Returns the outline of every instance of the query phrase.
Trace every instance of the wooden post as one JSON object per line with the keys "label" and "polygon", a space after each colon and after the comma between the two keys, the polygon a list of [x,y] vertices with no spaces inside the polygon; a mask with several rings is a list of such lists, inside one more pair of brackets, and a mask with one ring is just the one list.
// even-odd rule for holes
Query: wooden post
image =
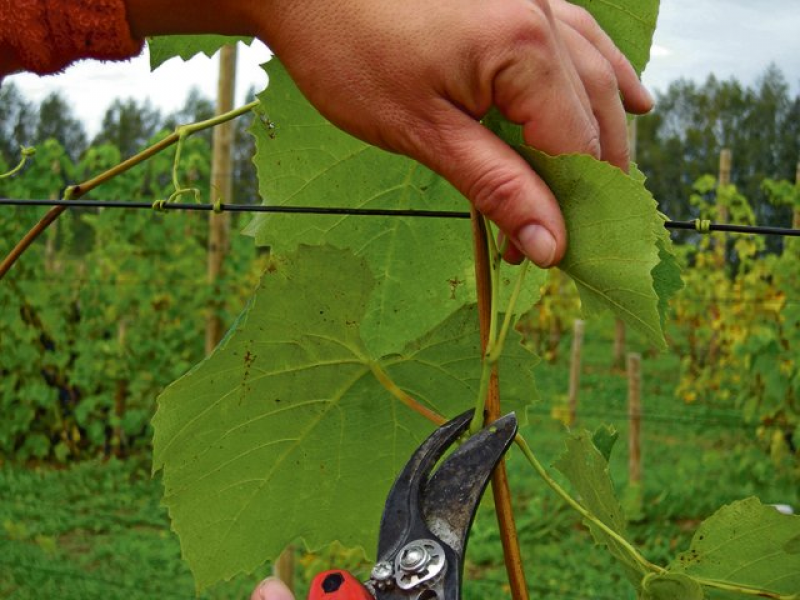
{"label": "wooden post", "polygon": [[[800,229],[800,206],[795,206],[793,214],[793,229]],[[800,162],[798,162],[796,168],[796,187],[800,190]]]}
{"label": "wooden post", "polygon": [[[551,363],[555,363],[558,358],[559,349],[562,333],[562,324],[561,319],[558,315],[558,310],[551,310],[549,316],[548,332],[546,334],[546,342],[544,345],[544,355],[546,360]],[[564,277],[562,273],[559,269],[555,268],[549,270],[548,275],[547,292],[554,299],[561,297]]]}
{"label": "wooden post", "polygon": [[[219,316],[222,300],[225,296],[224,292],[216,288],[216,283],[222,276],[225,256],[228,250],[230,221],[228,213],[216,214],[212,212],[209,217],[208,262],[208,281],[214,292],[214,299],[209,306],[209,313],[206,320],[205,351],[210,354],[222,338],[224,331],[224,326]],[[232,181],[233,159],[232,151],[233,123],[227,122],[214,128],[211,183],[211,194],[222,198],[225,203],[232,202]],[[224,46],[220,52],[220,69],[218,85],[217,115],[233,110],[236,73],[236,46]]]}
{"label": "wooden post", "polygon": [[629,353],[627,357],[628,385],[629,446],[629,485],[634,486],[640,485],[642,480],[641,434],[641,418],[642,414],[641,393],[641,355],[636,353]]}
{"label": "wooden post", "polygon": [[585,325],[583,320],[576,319],[574,323],[574,331],[572,344],[568,402],[569,412],[569,424],[571,425],[575,423],[577,415],[577,410],[580,380],[581,364],[581,356]]}
{"label": "wooden post", "polygon": [[[718,189],[730,185],[731,181],[732,159],[732,154],[730,149],[725,148],[721,150],[719,161],[719,166]],[[717,220],[721,223],[728,223],[729,219],[729,215],[728,206],[718,206]]]}
{"label": "wooden post", "polygon": [[[718,193],[731,184],[732,154],[730,149],[724,148],[720,152],[719,164],[718,185],[717,189]],[[713,252],[714,260],[717,268],[723,273],[726,265],[726,245],[727,237],[720,236],[714,241]],[[709,366],[717,363],[719,340],[715,329],[709,342],[707,359]],[[717,221],[724,224],[729,222],[729,212],[728,207],[718,203],[717,208]],[[710,310],[712,320],[719,315],[719,308],[715,305],[711,305]]]}

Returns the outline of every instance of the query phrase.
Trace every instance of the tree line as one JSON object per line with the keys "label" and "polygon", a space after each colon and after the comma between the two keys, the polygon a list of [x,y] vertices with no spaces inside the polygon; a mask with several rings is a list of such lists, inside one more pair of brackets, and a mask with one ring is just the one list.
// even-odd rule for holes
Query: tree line
{"label": "tree line", "polygon": [[674,219],[688,219],[697,217],[696,210],[689,201],[694,183],[704,174],[717,174],[720,153],[723,148],[731,149],[733,157],[731,181],[751,202],[759,224],[788,226],[791,222],[791,210],[787,207],[774,207],[761,183],[767,178],[793,181],[800,156],[800,95],[792,95],[785,76],[777,67],[771,66],[751,85],[744,85],[736,79],[721,81],[710,75],[702,84],[686,80],[674,81],[666,91],[657,94],[656,107],[652,113],[637,120],[637,158],[640,167],[648,177],[648,187],[653,193],[662,211]]}
{"label": "tree line", "polygon": [[[165,132],[172,132],[179,125],[201,121],[214,117],[214,102],[195,89],[190,90],[181,109],[164,115],[146,100],[140,101],[132,98],[115,100],[105,111],[98,133],[93,137],[88,136],[86,125],[76,118],[70,105],[60,93],[54,92],[43,99],[38,105],[26,99],[20,90],[11,82],[0,87],[0,164],[13,165],[19,161],[21,145],[39,147],[49,140],[58,142],[73,165],[84,163],[93,148],[110,146],[117,149],[121,160],[136,154]],[[251,158],[254,151],[254,142],[246,130],[250,120],[240,119],[235,122],[234,157],[234,201],[241,203],[255,203],[258,198],[258,186]],[[192,136],[203,140],[210,150],[212,131],[208,130]],[[99,172],[80,172],[77,176],[91,177]],[[254,97],[255,89],[248,91],[248,97]],[[65,185],[78,182],[65,180]]]}

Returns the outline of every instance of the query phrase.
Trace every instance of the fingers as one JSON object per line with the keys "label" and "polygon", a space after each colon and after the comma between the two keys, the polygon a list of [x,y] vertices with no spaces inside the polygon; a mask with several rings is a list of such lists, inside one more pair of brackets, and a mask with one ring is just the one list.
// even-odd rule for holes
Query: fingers
{"label": "fingers", "polygon": [[561,260],[566,247],[566,233],[559,207],[551,191],[525,161],[510,147],[478,122],[454,107],[440,112],[438,119],[420,130],[428,132],[426,138],[417,144],[416,158],[442,175],[467,197],[476,209],[496,224],[516,247],[537,265],[543,268],[549,267]]}
{"label": "fingers", "polygon": [[531,20],[516,35],[520,40],[513,48],[513,55],[507,60],[501,61],[493,80],[493,104],[512,122],[522,125],[526,143],[549,154],[584,153],[600,158],[601,150],[599,130],[592,104],[569,51],[549,15],[533,14]]}
{"label": "fingers", "polygon": [[529,45],[498,72],[494,82],[495,104],[511,120],[522,125],[526,143],[550,154],[584,153],[592,155],[627,171],[629,162],[625,107],[635,112],[645,112],[652,108],[652,98],[639,81],[633,68],[612,41],[585,10],[561,0],[553,0],[552,9],[537,15],[540,24],[544,21],[550,28],[534,27],[536,43]]}
{"label": "fingers", "polygon": [[627,118],[619,92],[618,80],[613,69],[601,54],[597,52],[587,39],[571,28],[566,28],[563,33],[567,43],[573,51],[575,56],[574,64],[588,95],[591,99],[592,110],[596,120],[601,150],[599,158],[608,162],[627,172],[630,158],[627,131]]}
{"label": "fingers", "polygon": [[267,578],[255,589],[251,595],[250,600],[294,600],[294,596],[284,583],[276,578]]}
{"label": "fingers", "polygon": [[611,39],[587,11],[571,3],[559,0],[552,3],[552,9],[557,18],[561,23],[570,27],[588,42],[599,52],[612,68],[618,83],[619,90],[623,97],[625,110],[634,114],[644,114],[652,110],[654,104],[653,99],[648,91],[641,83],[633,67]]}

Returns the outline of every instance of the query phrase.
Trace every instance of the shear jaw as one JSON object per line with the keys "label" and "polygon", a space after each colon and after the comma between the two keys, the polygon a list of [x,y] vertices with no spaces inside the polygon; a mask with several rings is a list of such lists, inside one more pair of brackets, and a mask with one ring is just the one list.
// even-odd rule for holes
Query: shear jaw
{"label": "shear jaw", "polygon": [[430,473],[445,453],[468,428],[472,418],[471,410],[440,427],[424,441],[405,466],[388,496],[380,529],[378,554],[379,558],[366,585],[375,600],[460,600],[462,570],[469,531],[483,493],[495,468],[512,442],[517,430],[517,419],[512,412],[471,437],[443,461],[431,478]]}

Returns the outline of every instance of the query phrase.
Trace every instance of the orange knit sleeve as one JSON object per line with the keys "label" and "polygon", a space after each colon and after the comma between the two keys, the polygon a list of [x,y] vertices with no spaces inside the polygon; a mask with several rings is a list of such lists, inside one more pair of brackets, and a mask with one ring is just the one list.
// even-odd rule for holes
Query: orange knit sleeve
{"label": "orange knit sleeve", "polygon": [[141,51],[143,40],[133,38],[128,25],[124,0],[0,0],[0,60],[0,78],[6,72],[19,68],[42,74],[55,73],[76,60],[83,58],[114,60],[130,58]]}

